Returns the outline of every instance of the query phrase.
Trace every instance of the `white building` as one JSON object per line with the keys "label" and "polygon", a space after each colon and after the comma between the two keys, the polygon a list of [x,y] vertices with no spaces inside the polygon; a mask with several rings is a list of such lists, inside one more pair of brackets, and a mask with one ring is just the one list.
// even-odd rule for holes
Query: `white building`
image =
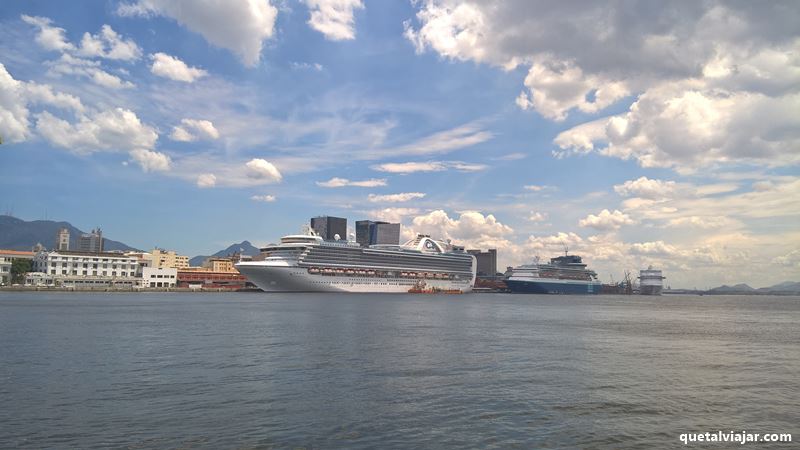
{"label": "white building", "polygon": [[9,250],[0,250],[0,285],[12,284],[12,280],[11,278],[12,274],[11,270],[14,259],[26,259],[30,260],[34,257],[32,252]]}
{"label": "white building", "polygon": [[92,287],[115,286],[121,287],[138,286],[142,280],[136,276],[138,264],[137,257],[116,253],[97,253],[70,251],[41,251],[34,256],[33,267],[35,272],[47,275],[47,277],[35,277],[47,285],[71,287]]}
{"label": "white building", "polygon": [[142,287],[149,288],[176,287],[177,283],[177,268],[164,268],[144,267],[142,270]]}

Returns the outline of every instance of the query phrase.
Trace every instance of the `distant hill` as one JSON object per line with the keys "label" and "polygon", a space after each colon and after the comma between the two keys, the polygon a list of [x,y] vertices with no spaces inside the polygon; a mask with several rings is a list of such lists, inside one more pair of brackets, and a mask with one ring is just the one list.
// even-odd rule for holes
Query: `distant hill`
{"label": "distant hill", "polygon": [[[30,251],[38,242],[50,250],[56,246],[56,233],[63,227],[68,228],[70,233],[70,249],[77,249],[77,239],[84,231],[78,229],[67,222],[59,222],[44,220],[27,221],[6,215],[0,215],[0,249]],[[104,250],[111,251],[121,251],[138,250],[121,242],[104,238]]]}
{"label": "distant hill", "polygon": [[234,253],[240,253],[246,255],[255,256],[259,254],[260,250],[256,247],[252,245],[249,241],[245,240],[240,243],[235,243],[224,249],[217,252],[212,255],[199,255],[192,258],[189,260],[191,266],[201,266],[204,260],[210,257],[222,257],[230,255]]}
{"label": "distant hill", "polygon": [[705,292],[707,294],[773,294],[800,294],[800,282],[790,282],[788,281],[771,286],[755,289],[746,284],[737,284],[733,286],[725,285],[711,289]]}

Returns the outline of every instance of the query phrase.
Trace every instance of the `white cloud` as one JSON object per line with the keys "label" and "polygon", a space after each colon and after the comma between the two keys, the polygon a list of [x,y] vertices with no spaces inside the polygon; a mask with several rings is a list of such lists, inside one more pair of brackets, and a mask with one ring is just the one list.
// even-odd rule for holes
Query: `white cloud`
{"label": "white cloud", "polygon": [[579,221],[579,225],[582,227],[589,227],[601,230],[616,230],[625,225],[630,225],[636,222],[626,214],[625,214],[618,210],[612,212],[607,209],[603,209],[598,215],[590,214],[585,218]]}
{"label": "white cloud", "polygon": [[441,238],[467,242],[476,245],[482,241],[488,241],[492,238],[500,238],[514,233],[512,228],[499,222],[492,213],[485,215],[476,211],[467,211],[460,213],[458,218],[450,218],[444,210],[436,210],[423,215],[412,218],[411,226],[415,232],[437,236]]}
{"label": "white cloud", "polygon": [[385,163],[372,166],[373,169],[384,172],[406,174],[420,172],[439,172],[451,169],[466,172],[471,172],[483,170],[488,166],[481,164],[475,164],[456,161],[428,161],[426,162]]}
{"label": "white cloud", "polygon": [[310,11],[310,17],[308,24],[314,29],[320,32],[328,39],[336,41],[339,40],[350,40],[355,38],[354,21],[354,10],[365,8],[361,0],[304,0]]}
{"label": "white cloud", "polygon": [[522,187],[526,190],[534,192],[541,192],[545,191],[554,190],[554,187],[546,185],[525,185]]}
{"label": "white cloud", "polygon": [[329,180],[321,182],[317,180],[316,184],[321,187],[332,188],[336,188],[349,186],[360,187],[372,187],[387,186],[387,179],[371,179],[356,181],[352,181],[344,178],[334,177]]}
{"label": "white cloud", "polygon": [[197,177],[196,184],[199,188],[210,188],[216,186],[216,175],[209,173],[201,174]]}
{"label": "white cloud", "polygon": [[45,111],[37,115],[36,128],[40,135],[53,145],[65,148],[76,153],[88,153],[104,150],[113,151],[147,149],[152,149],[158,136],[155,130],[151,127],[142,123],[136,114],[128,109],[116,108],[80,117],[76,123],[72,123],[54,116],[50,113]]}
{"label": "white cloud", "polygon": [[419,214],[420,210],[416,208],[400,207],[391,207],[380,209],[367,211],[366,213],[371,219],[384,221],[392,223],[398,223],[407,217]]}
{"label": "white cloud", "polygon": [[427,195],[425,193],[413,192],[408,193],[402,193],[381,195],[373,194],[369,194],[368,199],[371,202],[380,202],[391,203],[406,202],[415,199],[423,198]]}
{"label": "white cloud", "polygon": [[[558,121],[563,121],[567,116],[567,112],[575,108],[587,113],[592,113],[602,110],[630,93],[623,82],[615,81],[597,76],[586,75],[573,62],[567,61],[544,60],[533,63],[523,83],[529,91],[520,93],[516,100],[518,106],[523,109],[534,109],[547,118]],[[587,98],[592,93],[593,101]]]}
{"label": "white cloud", "polygon": [[271,163],[263,159],[255,158],[245,164],[247,177],[268,182],[279,182],[282,180],[282,176],[278,169]]}
{"label": "white cloud", "polygon": [[596,151],[607,156],[634,160],[644,167],[669,167],[688,172],[703,167],[743,163],[774,167],[796,164],[800,157],[793,149],[800,147],[800,117],[795,113],[800,107],[800,61],[796,56],[798,6],[772,2],[761,8],[728,2],[669,4],[587,4],[517,0],[490,0],[467,3],[455,0],[420,0],[415,20],[407,22],[405,34],[419,52],[430,50],[448,59],[490,64],[507,70],[523,65],[528,71],[522,93],[516,98],[519,107],[533,109],[551,120],[564,120],[571,111],[595,114],[624,98],[637,97],[626,113],[577,126],[557,136],[558,156]]}
{"label": "white cloud", "polygon": [[173,127],[173,131],[170,135],[170,139],[183,142],[191,142],[200,139],[207,139],[211,140],[219,138],[219,133],[211,121],[194,119],[182,119],[181,126],[177,126]]}
{"label": "white cloud", "polygon": [[75,48],[65,37],[65,29],[51,26],[52,20],[44,17],[23,15],[22,14],[21,19],[28,24],[33,25],[39,28],[39,32],[35,39],[37,43],[47,50],[63,51]]}
{"label": "white cloud", "polygon": [[124,80],[101,69],[99,62],[72,56],[64,52],[58,60],[50,61],[46,63],[50,67],[49,72],[52,75],[57,76],[62,74],[80,76],[88,79],[94,83],[100,86],[113,89],[124,89],[136,87],[133,83]]}
{"label": "white cloud", "polygon": [[210,44],[233,51],[238,55],[246,66],[255,66],[259,63],[263,42],[273,36],[277,9],[266,0],[231,0],[227,1],[207,0],[139,0],[134,3],[120,5],[117,11],[122,16],[147,16],[151,14],[170,17],[193,32],[201,34]]}
{"label": "white cloud", "polygon": [[80,56],[95,57],[99,57],[108,59],[129,61],[138,59],[141,55],[141,50],[133,40],[121,38],[109,25],[103,25],[98,35],[93,35],[87,32],[83,36],[80,47],[77,52]]}
{"label": "white cloud", "polygon": [[794,268],[800,268],[800,250],[793,250],[785,254],[771,259],[771,263],[782,266]]}
{"label": "white cloud", "polygon": [[627,197],[634,196],[643,198],[656,200],[669,197],[676,192],[677,185],[675,181],[664,181],[656,179],[650,179],[643,176],[635,180],[629,180],[622,184],[614,186],[614,190],[619,194]]}
{"label": "white cloud", "polygon": [[169,156],[163,153],[142,149],[135,149],[130,152],[130,155],[137,164],[139,164],[144,172],[148,172],[152,171],[163,172],[170,170],[171,166],[171,160]]}
{"label": "white cloud", "polygon": [[264,203],[274,202],[276,199],[276,197],[272,195],[254,195],[250,197],[251,200],[259,202],[266,202]]}
{"label": "white cloud", "polygon": [[[25,85],[26,95],[29,102],[50,105],[59,108],[73,111],[76,113],[81,113],[85,110],[84,106],[79,98],[72,95],[53,91],[51,86],[44,84],[39,84],[32,82],[27,82]],[[4,70],[1,64],[0,65],[0,70]]]}
{"label": "white cloud", "polygon": [[671,219],[666,224],[667,227],[682,227],[708,229],[717,229],[724,228],[730,231],[736,225],[736,221],[724,216],[684,216]]}
{"label": "white cloud", "polygon": [[661,240],[656,241],[631,244],[629,250],[632,253],[636,255],[656,256],[665,257],[680,257],[681,253],[675,246],[668,244]]}
{"label": "white cloud", "polygon": [[535,211],[531,211],[528,217],[528,220],[532,222],[543,222],[547,220],[548,216],[546,213],[537,212]]}
{"label": "white cloud", "polygon": [[189,66],[178,58],[160,52],[151,55],[152,62],[151,71],[155,75],[181,82],[191,83],[202,77],[207,75],[207,71]]}
{"label": "white cloud", "polygon": [[29,112],[27,107],[26,88],[24,83],[13,78],[2,63],[0,63],[0,137],[2,137],[4,143],[20,142],[26,140],[29,134],[29,127],[28,118]]}
{"label": "white cloud", "polygon": [[293,69],[301,70],[308,69],[312,69],[319,72],[325,68],[321,64],[317,63],[299,62],[291,62],[289,66]]}

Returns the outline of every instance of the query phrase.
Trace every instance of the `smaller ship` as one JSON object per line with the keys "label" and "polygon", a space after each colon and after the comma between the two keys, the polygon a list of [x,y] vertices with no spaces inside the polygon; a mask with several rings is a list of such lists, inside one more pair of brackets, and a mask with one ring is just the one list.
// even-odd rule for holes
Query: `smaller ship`
{"label": "smaller ship", "polygon": [[587,269],[587,265],[582,262],[582,257],[575,255],[569,255],[565,249],[565,255],[550,259],[550,264],[540,264],[537,257],[533,264],[523,265],[513,268],[510,276],[506,281],[509,290],[513,293],[563,294],[585,295],[599,294],[601,290],[601,284],[597,278],[597,274],[592,270]]}
{"label": "smaller ship", "polygon": [[663,287],[663,281],[665,278],[662,274],[661,270],[654,269],[651,265],[646,269],[640,270],[640,274],[639,278],[640,282],[640,295],[661,295]]}

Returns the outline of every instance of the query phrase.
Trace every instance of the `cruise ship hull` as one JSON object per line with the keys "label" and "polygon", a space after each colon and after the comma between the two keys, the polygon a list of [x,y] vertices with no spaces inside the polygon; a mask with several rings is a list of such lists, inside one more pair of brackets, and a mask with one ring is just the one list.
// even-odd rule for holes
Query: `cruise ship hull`
{"label": "cruise ship hull", "polygon": [[640,285],[640,295],[653,295],[657,296],[662,294],[663,287],[660,285]]}
{"label": "cruise ship hull", "polygon": [[[420,287],[420,280],[409,278],[376,277],[312,274],[304,267],[292,266],[275,266],[252,264],[238,264],[237,269],[250,281],[265,292],[338,292],[361,293],[407,293]],[[433,293],[438,291],[447,292],[470,292],[472,288],[472,280],[452,280],[424,279],[424,289]]]}
{"label": "cruise ship hull", "polygon": [[601,283],[595,282],[579,281],[554,279],[554,280],[543,279],[533,280],[516,280],[508,279],[506,284],[512,293],[552,294],[589,295],[599,294],[601,289]]}

